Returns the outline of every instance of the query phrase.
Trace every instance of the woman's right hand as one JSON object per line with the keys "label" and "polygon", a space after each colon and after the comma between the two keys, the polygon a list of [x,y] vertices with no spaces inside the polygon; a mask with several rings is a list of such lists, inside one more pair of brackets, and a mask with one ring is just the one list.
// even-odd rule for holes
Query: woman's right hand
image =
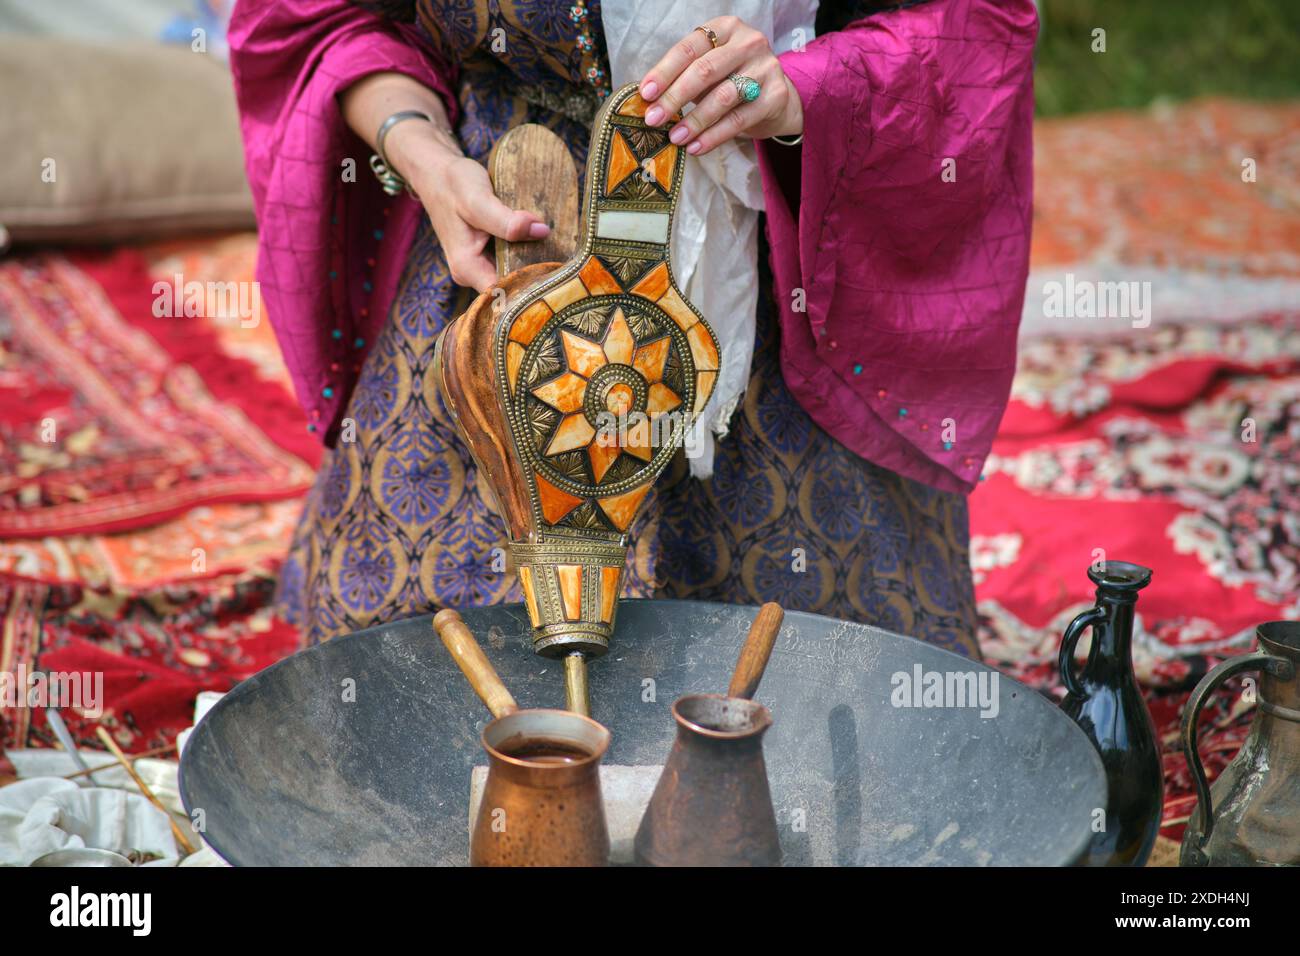
{"label": "woman's right hand", "polygon": [[415,119],[395,126],[387,137],[386,150],[397,169],[420,198],[441,244],[453,281],[481,292],[498,281],[494,260],[486,245],[493,236],[514,242],[543,239],[551,232],[541,218],[526,210],[511,209],[495,195],[487,170],[480,163],[463,155],[447,133]]}
{"label": "woman's right hand", "polygon": [[411,77],[398,73],[377,73],[361,78],[339,96],[346,123],[373,148],[377,131],[388,117],[401,110],[417,110],[431,117],[432,123],[413,118],[393,125],[386,136],[383,149],[394,169],[419,196],[439,240],[454,282],[481,292],[497,281],[495,264],[486,247],[491,237],[500,237],[512,242],[542,239],[549,235],[550,227],[532,212],[512,209],[497,199],[485,167],[464,156],[451,130],[447,115],[439,96]]}

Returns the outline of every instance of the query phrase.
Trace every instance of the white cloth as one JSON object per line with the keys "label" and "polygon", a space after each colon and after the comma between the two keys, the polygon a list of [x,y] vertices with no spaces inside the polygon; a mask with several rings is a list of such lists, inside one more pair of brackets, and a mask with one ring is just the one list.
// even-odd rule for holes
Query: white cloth
{"label": "white cloth", "polygon": [[0,865],[25,865],[30,861],[19,837],[19,831],[32,805],[49,794],[79,789],[73,781],[54,778],[33,778],[16,782],[0,789]]}
{"label": "white cloth", "polygon": [[[758,215],[763,207],[762,186],[753,144],[745,140],[728,142],[704,157],[688,159],[671,242],[673,265],[678,284],[714,328],[721,348],[721,369],[713,394],[689,438],[691,474],[701,478],[713,474],[714,438],[726,435],[731,417],[748,382],[753,349],[758,288]],[[778,54],[812,38],[818,0],[612,0],[602,0],[601,13],[613,87],[640,80],[673,44],[713,16],[734,15],[766,35]]]}
{"label": "white cloth", "polygon": [[[43,749],[6,750],[5,754],[17,771],[20,779],[39,777],[63,777],[80,769],[64,751]],[[178,761],[155,758],[144,758],[132,761],[136,772],[164,805],[183,817],[185,813],[179,795],[177,780]],[[94,781],[86,781],[93,786],[139,792],[131,778],[116,760],[103,751],[81,749],[79,752],[86,766],[94,770]]]}
{"label": "white cloth", "polygon": [[175,866],[179,859],[179,853],[166,815],[140,795],[110,788],[81,788],[74,782],[60,778],[38,777],[19,782],[0,789],[0,864],[28,865],[37,858],[60,849],[90,847],[115,851],[125,856],[132,851],[157,855],[159,859],[148,865]]}
{"label": "white cloth", "polygon": [[[78,769],[71,756],[63,751],[45,749],[5,750],[21,780],[0,789],[0,865],[28,865],[33,859],[58,849],[88,847],[113,850],[125,855],[133,849],[162,857],[143,866],[177,866],[180,853],[166,815],[141,795],[121,765],[101,751],[79,750],[84,763],[95,770],[96,787],[84,788],[62,776]],[[185,823],[186,815],[179,793],[177,761],[146,758],[134,760],[134,768],[160,802]],[[207,844],[178,863],[182,866],[228,866]],[[215,692],[199,693],[195,706],[196,724],[223,695]],[[178,737],[178,750],[183,749],[181,737],[188,738],[191,726]]]}

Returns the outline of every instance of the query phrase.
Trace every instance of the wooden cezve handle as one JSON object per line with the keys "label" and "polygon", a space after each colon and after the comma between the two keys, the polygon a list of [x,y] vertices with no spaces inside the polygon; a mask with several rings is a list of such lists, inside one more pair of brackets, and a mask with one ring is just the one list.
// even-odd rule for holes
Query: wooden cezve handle
{"label": "wooden cezve handle", "polygon": [[728,691],[726,696],[751,699],[757,691],[783,620],[784,612],[778,604],[770,602],[763,605],[756,616],[741,651]]}
{"label": "wooden cezve handle", "polygon": [[494,717],[501,717],[515,712],[520,708],[483,652],[472,633],[457,612],[451,609],[444,609],[435,615],[433,623],[442,641],[474,690],[487,706]]}

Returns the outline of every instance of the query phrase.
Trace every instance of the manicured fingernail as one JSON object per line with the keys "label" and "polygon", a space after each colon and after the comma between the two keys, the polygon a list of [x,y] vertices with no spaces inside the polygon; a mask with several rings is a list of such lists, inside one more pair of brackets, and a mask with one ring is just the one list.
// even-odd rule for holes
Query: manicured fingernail
{"label": "manicured fingernail", "polygon": [[550,233],[550,227],[544,223],[532,223],[529,227],[529,237],[535,239],[539,239],[547,237]]}
{"label": "manicured fingernail", "polygon": [[687,153],[693,155],[697,154],[702,150],[702,145],[700,141],[696,140],[685,147]]}
{"label": "manicured fingernail", "polygon": [[643,99],[652,100],[657,96],[659,89],[656,82],[652,80],[644,83],[641,88],[640,92]]}
{"label": "manicured fingernail", "polygon": [[656,126],[663,122],[666,117],[665,111],[660,106],[652,106],[645,114],[644,119],[647,125]]}
{"label": "manicured fingernail", "polygon": [[688,127],[683,124],[674,127],[669,136],[671,142],[679,145],[685,141],[690,135],[690,131]]}

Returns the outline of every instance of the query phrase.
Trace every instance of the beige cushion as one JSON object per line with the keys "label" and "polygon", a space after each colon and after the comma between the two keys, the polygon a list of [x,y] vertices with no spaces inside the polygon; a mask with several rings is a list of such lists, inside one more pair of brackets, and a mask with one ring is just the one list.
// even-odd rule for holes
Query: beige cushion
{"label": "beige cushion", "polygon": [[[4,90],[4,106],[0,113],[0,223],[16,242],[61,241],[110,241],[153,238],[181,232],[252,227],[254,223],[251,199],[243,171],[242,148],[231,79],[224,63],[185,48],[138,42],[103,45],[65,39],[0,35],[0,90]],[[53,182],[45,179],[52,159]]]}

